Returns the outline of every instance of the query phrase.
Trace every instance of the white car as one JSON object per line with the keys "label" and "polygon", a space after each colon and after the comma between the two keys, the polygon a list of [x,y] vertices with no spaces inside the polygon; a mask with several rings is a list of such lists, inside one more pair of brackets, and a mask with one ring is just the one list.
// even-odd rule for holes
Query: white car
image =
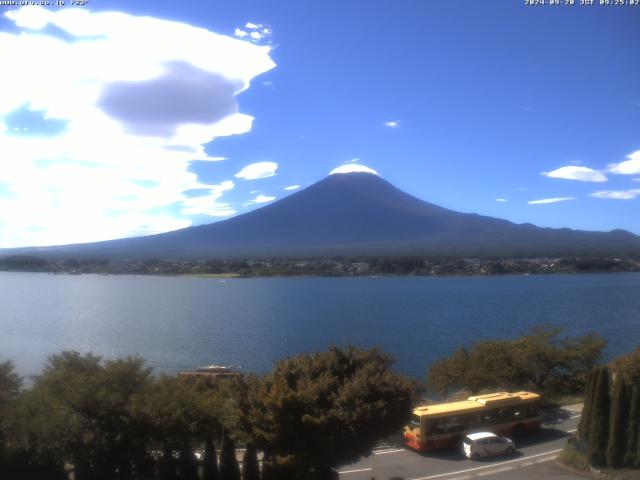
{"label": "white car", "polygon": [[483,457],[499,455],[511,455],[515,450],[515,446],[513,441],[507,437],[499,436],[490,432],[480,432],[466,435],[463,439],[463,446],[465,456],[473,460]]}

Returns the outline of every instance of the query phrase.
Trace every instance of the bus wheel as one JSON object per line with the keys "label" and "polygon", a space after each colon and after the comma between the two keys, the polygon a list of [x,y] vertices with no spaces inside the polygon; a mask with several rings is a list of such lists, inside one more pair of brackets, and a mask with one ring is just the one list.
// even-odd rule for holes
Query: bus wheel
{"label": "bus wheel", "polygon": [[515,426],[512,431],[513,436],[522,436],[525,432],[523,425],[519,424]]}

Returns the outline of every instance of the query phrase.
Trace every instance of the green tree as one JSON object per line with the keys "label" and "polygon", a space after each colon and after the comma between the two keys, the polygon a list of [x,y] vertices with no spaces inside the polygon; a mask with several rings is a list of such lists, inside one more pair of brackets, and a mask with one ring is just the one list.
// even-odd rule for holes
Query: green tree
{"label": "green tree", "polygon": [[624,464],[630,467],[640,467],[640,397],[640,383],[632,386],[632,391],[630,403],[630,410],[628,422],[628,427],[626,449],[624,460]]}
{"label": "green tree", "polygon": [[99,357],[71,352],[65,352],[50,357],[44,367],[42,374],[35,379],[33,387],[21,400],[19,427],[21,437],[32,453],[41,458],[55,457],[60,462],[70,461],[74,466],[76,479],[81,480],[88,478],[95,479],[112,478],[127,479],[133,476],[134,460],[131,456],[140,449],[134,448],[137,431],[129,411],[131,397],[143,388],[149,377],[150,372],[140,358],[126,358],[103,363]]}
{"label": "green tree", "polygon": [[243,480],[260,480],[260,473],[258,460],[256,446],[252,443],[248,443],[243,457],[243,469],[242,474]]}
{"label": "green tree", "polygon": [[236,456],[235,444],[232,438],[225,431],[220,461],[220,480],[240,480],[241,476],[238,462]]}
{"label": "green tree", "polygon": [[605,342],[594,333],[578,337],[561,337],[562,329],[548,326],[538,326],[528,333],[512,340],[493,340],[474,343],[470,348],[459,348],[453,356],[436,362],[430,369],[427,382],[429,390],[440,396],[445,396],[456,391],[467,390],[474,394],[487,389],[519,389],[524,388],[547,394],[575,393],[583,391],[588,373],[592,370],[600,356]]}
{"label": "green tree", "polygon": [[293,470],[308,469],[315,471],[325,471],[338,464],[350,461],[370,453],[378,441],[399,431],[409,418],[415,386],[405,378],[391,371],[392,359],[378,350],[362,350],[352,347],[344,348],[332,347],[326,352],[291,357],[277,363],[273,372],[265,377],[254,395],[249,422],[252,436],[269,455],[271,466],[286,465]]}
{"label": "green tree", "polygon": [[608,442],[610,409],[609,384],[609,373],[607,367],[600,367],[598,373],[592,408],[590,426],[587,449],[587,457],[591,465],[598,467],[606,466],[606,451]]}
{"label": "green tree", "polygon": [[614,384],[613,393],[611,401],[611,410],[609,426],[609,435],[606,453],[607,462],[608,466],[618,468],[623,465],[626,447],[626,437],[628,424],[629,406],[626,384],[623,378],[617,374]]}
{"label": "green tree", "polygon": [[216,450],[213,440],[213,432],[208,432],[205,437],[205,451],[203,461],[203,480],[219,480],[219,473]]}
{"label": "green tree", "polygon": [[630,353],[617,358],[611,365],[612,371],[622,374],[622,375],[630,385],[640,385],[640,347],[639,347]]}
{"label": "green tree", "polygon": [[583,408],[578,428],[578,437],[584,440],[587,440],[589,431],[592,407],[598,370],[592,369],[588,376],[586,386],[584,393],[584,399]]}

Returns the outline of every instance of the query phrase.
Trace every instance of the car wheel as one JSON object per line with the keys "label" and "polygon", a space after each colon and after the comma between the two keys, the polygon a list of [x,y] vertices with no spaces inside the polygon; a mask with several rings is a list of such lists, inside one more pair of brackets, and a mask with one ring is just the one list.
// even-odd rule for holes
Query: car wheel
{"label": "car wheel", "polygon": [[510,456],[511,455],[515,452],[514,451],[513,447],[509,446],[506,450],[506,452],[505,450],[506,455]]}
{"label": "car wheel", "polygon": [[479,456],[478,453],[473,453],[470,458],[471,458],[471,460],[475,461],[479,460]]}

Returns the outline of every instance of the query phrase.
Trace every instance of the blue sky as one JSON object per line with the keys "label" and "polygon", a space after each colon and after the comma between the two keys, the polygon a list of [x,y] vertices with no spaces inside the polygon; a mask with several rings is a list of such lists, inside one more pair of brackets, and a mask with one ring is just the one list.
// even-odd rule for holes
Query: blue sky
{"label": "blue sky", "polygon": [[[229,218],[294,192],[286,187],[310,185],[344,163],[366,165],[400,188],[420,198],[456,210],[483,214],[545,226],[603,230],[623,228],[640,234],[640,64],[636,48],[640,40],[640,6],[526,6],[521,1],[303,1],[127,2],[94,0],[74,13],[68,8],[4,10],[0,26],[0,58],[15,74],[0,81],[1,92],[21,92],[0,98],[0,156],[0,246],[40,245],[97,240],[157,232]],[[104,12],[121,12],[125,15],[104,17]]]}

